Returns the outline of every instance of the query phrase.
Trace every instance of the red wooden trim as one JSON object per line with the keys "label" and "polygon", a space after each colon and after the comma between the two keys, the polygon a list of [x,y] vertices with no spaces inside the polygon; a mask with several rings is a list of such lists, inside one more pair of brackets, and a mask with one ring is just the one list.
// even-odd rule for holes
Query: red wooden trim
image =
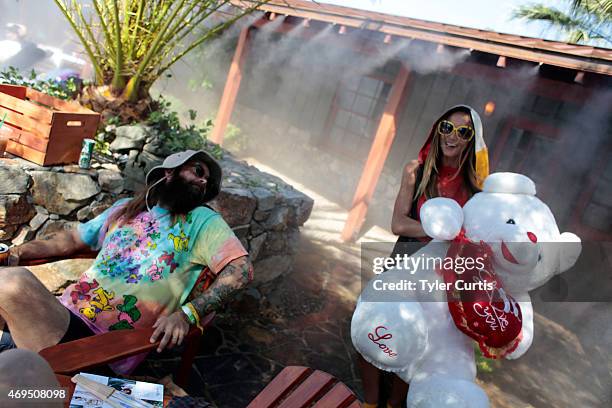
{"label": "red wooden trim", "polygon": [[[347,36],[339,36],[342,38],[337,38],[333,36],[325,39],[325,46],[332,46],[345,48],[349,48],[359,53],[370,56],[375,56],[380,55],[379,49],[370,42],[364,42],[362,38],[356,38],[349,35]],[[274,28],[274,32],[285,34],[292,32],[296,28],[296,24],[284,22]],[[318,30],[312,28],[310,29],[300,31],[299,36],[306,41],[313,39],[319,33],[325,29],[323,28]],[[271,23],[271,21],[264,18],[253,23],[252,27],[259,29],[266,25]]]}
{"label": "red wooden trim", "polygon": [[69,408],[70,404],[76,385],[71,381],[71,378],[72,377],[60,374],[56,374],[56,378],[58,382],[60,387],[66,389],[66,397],[64,400],[64,407]]}
{"label": "red wooden trim", "polygon": [[302,408],[309,407],[318,398],[337,380],[329,374],[318,370],[314,372],[289,395],[277,408]]}
{"label": "red wooden trim", "polygon": [[340,382],[338,382],[334,387],[319,400],[312,408],[326,408],[335,407],[342,408],[346,407],[357,399],[353,393],[347,386]]}
{"label": "red wooden trim", "polygon": [[215,121],[211,136],[211,141],[220,145],[223,143],[224,134],[232,114],[242,78],[242,69],[244,64],[245,56],[248,50],[247,45],[249,30],[249,26],[241,30],[238,42],[229,71],[219,108]]}
{"label": "red wooden trim", "polygon": [[298,366],[287,366],[250,402],[247,408],[266,408],[271,407],[283,398],[294,387],[305,379],[313,371],[310,368]]}
{"label": "red wooden trim", "polygon": [[343,241],[351,241],[355,239],[364,222],[367,213],[368,207],[392,144],[399,119],[399,108],[402,100],[407,92],[407,84],[409,76],[409,70],[402,64],[392,87],[388,101],[381,119],[369,154],[353,199],[353,204],[341,235]]}
{"label": "red wooden trim", "polygon": [[578,84],[571,84],[537,76],[536,81],[531,80],[527,81],[524,76],[520,76],[514,73],[512,69],[501,69],[494,67],[472,62],[465,62],[456,65],[451,71],[452,74],[467,78],[476,79],[480,81],[484,80],[492,83],[501,85],[512,80],[512,87],[524,88],[532,94],[546,97],[551,99],[582,104],[589,100],[592,96],[593,90]]}

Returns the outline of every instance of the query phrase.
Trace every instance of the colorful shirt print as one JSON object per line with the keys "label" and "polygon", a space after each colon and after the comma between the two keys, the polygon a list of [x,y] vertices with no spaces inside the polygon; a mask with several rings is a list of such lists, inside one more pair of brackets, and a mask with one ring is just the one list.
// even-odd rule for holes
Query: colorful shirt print
{"label": "colorful shirt print", "polygon": [[[109,216],[130,199],[121,200],[92,221],[79,225],[78,231],[83,242],[100,252],[93,264],[81,277],[78,282],[69,286],[60,298],[61,303],[87,323],[95,333],[101,333],[119,329],[150,328],[160,315],[167,315],[177,310],[186,300],[204,266],[208,266],[213,273],[218,273],[231,261],[247,254],[233,232],[218,213],[206,207],[198,207],[186,215],[173,218],[165,209],[157,206],[136,216],[133,220],[120,227],[108,223]],[[119,368],[119,372],[129,370]]]}

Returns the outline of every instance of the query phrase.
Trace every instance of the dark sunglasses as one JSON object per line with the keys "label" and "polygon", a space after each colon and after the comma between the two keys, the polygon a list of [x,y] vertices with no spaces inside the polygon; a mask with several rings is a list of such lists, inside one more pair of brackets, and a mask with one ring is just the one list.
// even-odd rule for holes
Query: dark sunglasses
{"label": "dark sunglasses", "polygon": [[193,171],[195,175],[199,178],[207,177],[206,178],[207,180],[209,176],[206,170],[203,165],[198,163],[196,163],[188,165]]}
{"label": "dark sunglasses", "polygon": [[469,141],[473,137],[475,133],[473,128],[471,126],[467,125],[456,126],[451,122],[447,120],[441,120],[438,125],[438,133],[445,135],[451,135],[455,130],[457,134],[462,140]]}

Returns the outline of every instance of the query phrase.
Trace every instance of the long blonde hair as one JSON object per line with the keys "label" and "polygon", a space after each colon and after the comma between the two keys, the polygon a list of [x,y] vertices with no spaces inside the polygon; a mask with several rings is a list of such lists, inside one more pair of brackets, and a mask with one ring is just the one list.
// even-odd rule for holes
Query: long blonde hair
{"label": "long blonde hair", "polygon": [[[440,134],[438,131],[438,125],[440,121],[447,119],[455,112],[462,112],[468,114],[473,127],[474,126],[470,111],[462,107],[458,107],[449,111],[435,123],[432,130],[433,134],[431,140],[430,149],[423,165],[421,180],[414,195],[414,201],[418,200],[421,195],[425,194],[426,199],[428,199],[439,196],[437,185],[438,177],[438,167],[442,156],[440,153]],[[476,172],[475,135],[463,151],[460,160],[460,164],[458,169],[454,176],[457,177],[461,173],[470,196],[480,191]]]}

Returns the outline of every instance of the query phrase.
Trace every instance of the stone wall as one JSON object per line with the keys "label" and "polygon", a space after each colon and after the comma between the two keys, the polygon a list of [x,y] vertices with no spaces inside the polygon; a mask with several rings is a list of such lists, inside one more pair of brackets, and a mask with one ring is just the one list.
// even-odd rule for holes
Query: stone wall
{"label": "stone wall", "polygon": [[[75,165],[66,166],[42,167],[18,158],[0,160],[0,243],[18,244],[59,231],[73,228],[80,222],[88,221],[101,213],[119,198],[129,196],[143,183],[145,171],[160,162],[163,158],[141,149],[147,145],[142,143],[133,147],[117,149],[117,144],[124,141],[119,140],[114,147],[121,164],[93,162],[92,169],[84,170]],[[226,153],[220,161],[224,174],[222,192],[211,204],[227,221],[250,254],[255,266],[256,284],[265,283],[291,270],[294,252],[298,244],[299,228],[309,217],[313,206],[313,200],[276,177],[263,173]]]}

